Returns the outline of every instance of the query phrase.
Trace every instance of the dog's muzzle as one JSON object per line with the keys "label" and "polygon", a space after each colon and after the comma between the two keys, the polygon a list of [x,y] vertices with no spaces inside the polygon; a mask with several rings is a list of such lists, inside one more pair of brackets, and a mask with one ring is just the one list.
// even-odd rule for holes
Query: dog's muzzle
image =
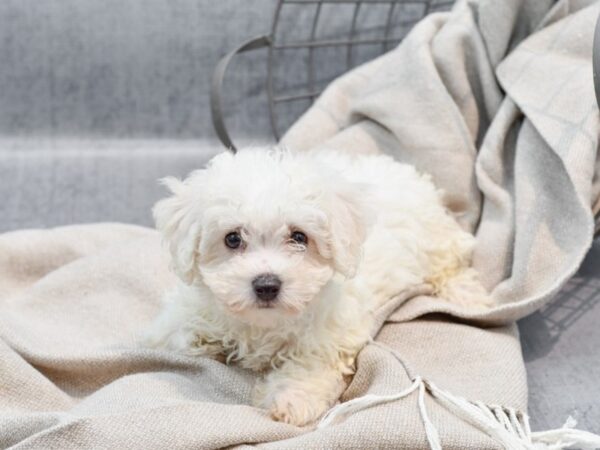
{"label": "dog's muzzle", "polygon": [[259,275],[252,281],[252,285],[254,292],[259,300],[266,302],[272,302],[276,298],[280,291],[281,285],[282,283],[278,276],[273,274],[267,273]]}

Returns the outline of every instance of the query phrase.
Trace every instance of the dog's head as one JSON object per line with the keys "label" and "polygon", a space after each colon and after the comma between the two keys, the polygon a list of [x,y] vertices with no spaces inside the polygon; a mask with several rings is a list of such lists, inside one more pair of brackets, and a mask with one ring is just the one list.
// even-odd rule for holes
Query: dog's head
{"label": "dog's head", "polygon": [[359,264],[362,244],[366,233],[365,214],[366,201],[363,187],[344,178],[334,166],[321,163],[314,156],[278,150],[254,149],[241,151],[236,154],[224,153],[213,158],[206,168],[193,173],[183,182],[172,178],[163,180],[174,195],[157,203],[154,209],[156,223],[170,249],[174,272],[187,284],[203,283],[228,312],[249,323],[266,326],[282,317],[301,314],[336,272],[350,278]]}

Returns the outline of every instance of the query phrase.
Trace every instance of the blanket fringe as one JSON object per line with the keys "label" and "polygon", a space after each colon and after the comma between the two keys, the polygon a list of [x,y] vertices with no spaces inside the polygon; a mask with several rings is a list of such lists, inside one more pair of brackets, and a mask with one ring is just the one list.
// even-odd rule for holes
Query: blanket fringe
{"label": "blanket fringe", "polygon": [[[500,443],[508,450],[558,450],[576,447],[586,450],[593,449],[600,449],[600,436],[589,432],[575,429],[576,421],[570,416],[562,428],[538,432],[531,432],[527,415],[512,408],[485,404],[479,401],[473,402],[440,389],[433,383],[416,376],[408,388],[398,393],[389,395],[376,395],[370,394],[336,405],[325,414],[317,426],[319,430],[335,423],[342,417],[366,408],[399,400],[408,396],[418,390],[418,406],[421,419],[424,426],[428,443],[431,450],[442,450],[441,442],[436,428],[429,418],[424,400],[426,392],[448,410]],[[380,344],[376,345],[390,352],[404,365],[398,354],[394,350]]]}

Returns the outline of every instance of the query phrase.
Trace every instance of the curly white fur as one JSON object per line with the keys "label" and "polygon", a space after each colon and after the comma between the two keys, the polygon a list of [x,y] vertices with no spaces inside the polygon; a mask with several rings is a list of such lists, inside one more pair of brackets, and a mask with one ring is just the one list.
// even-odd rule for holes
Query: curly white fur
{"label": "curly white fur", "polygon": [[[349,156],[340,152],[324,151],[295,154],[281,149],[247,149],[236,154],[222,153],[183,182],[171,178],[164,181],[174,195],[158,203],[154,210],[157,225],[169,246],[173,269],[181,280],[175,291],[168,293],[163,311],[145,335],[146,345],[226,360],[252,370],[265,372],[264,379],[256,388],[255,405],[267,408],[275,419],[301,426],[315,420],[335,402],[345,385],[343,376],[353,374],[355,357],[369,338],[375,308],[412,284],[430,283],[437,295],[449,301],[474,306],[486,305],[489,299],[469,265],[475,238],[461,229],[442,204],[441,195],[429,178],[387,156]],[[269,309],[256,300],[251,280],[263,273],[276,274],[282,281],[281,290]],[[240,232],[244,244],[234,251],[224,244],[224,236],[233,231]],[[308,245],[301,245],[289,238],[295,230],[308,235]]]}

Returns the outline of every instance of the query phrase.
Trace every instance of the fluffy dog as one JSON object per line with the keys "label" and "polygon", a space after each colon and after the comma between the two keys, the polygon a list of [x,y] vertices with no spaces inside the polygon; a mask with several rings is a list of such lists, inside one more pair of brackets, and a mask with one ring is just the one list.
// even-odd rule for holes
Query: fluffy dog
{"label": "fluffy dog", "polygon": [[255,390],[254,405],[268,409],[274,419],[297,425],[311,423],[333,405],[345,387],[344,376],[353,373],[356,355],[368,340],[375,309],[405,288],[429,282],[436,294],[444,300],[479,307],[490,301],[469,265],[475,238],[461,229],[442,204],[441,195],[429,178],[387,156],[352,156],[332,151],[296,153],[278,149],[247,149],[234,154],[222,153],[182,182],[172,178],[163,180],[174,195],[157,203],[154,209],[156,223],[169,247],[173,269],[180,281],[174,290],[166,295],[164,308],[144,337],[148,346],[219,359],[265,374]]}

